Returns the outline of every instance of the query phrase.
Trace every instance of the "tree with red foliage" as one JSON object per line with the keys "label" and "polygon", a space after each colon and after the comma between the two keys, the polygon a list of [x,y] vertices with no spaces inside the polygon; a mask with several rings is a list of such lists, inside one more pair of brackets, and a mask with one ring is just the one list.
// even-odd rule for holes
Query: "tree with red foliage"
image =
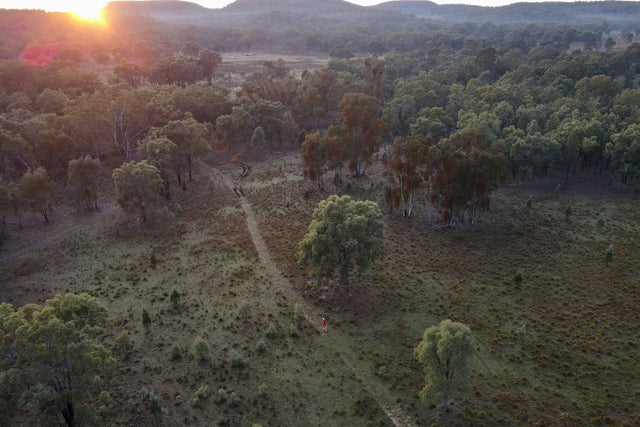
{"label": "tree with red foliage", "polygon": [[390,195],[396,208],[401,207],[403,216],[407,217],[411,216],[413,207],[415,200],[415,192],[420,187],[423,182],[422,166],[427,163],[429,147],[433,145],[433,141],[431,138],[422,136],[413,136],[406,141],[402,138],[397,138],[388,153],[384,156],[382,160],[385,166],[385,173],[392,187],[390,190]]}
{"label": "tree with red foliage", "polygon": [[338,126],[332,126],[323,134],[316,132],[306,136],[305,140],[302,146],[303,152],[304,177],[315,181],[320,190],[324,192],[324,175],[327,170],[333,170],[341,166],[344,154],[342,150],[346,133],[342,127]]}
{"label": "tree with red foliage", "polygon": [[348,138],[345,140],[346,148],[350,161],[349,167],[356,177],[365,175],[367,165],[371,157],[380,144],[380,137],[384,125],[384,121],[379,115],[380,101],[374,97],[361,93],[348,93],[344,95],[339,107],[339,116],[343,123],[343,127],[347,130]]}
{"label": "tree with red foliage", "polygon": [[432,158],[435,168],[435,172],[432,178],[434,189],[432,196],[432,203],[439,202],[443,210],[443,220],[453,227],[456,217],[460,222],[464,221],[465,211],[470,210],[472,225],[479,219],[481,213],[489,208],[490,200],[490,191],[506,179],[506,170],[507,162],[502,153],[497,153],[490,147],[465,146],[462,142],[474,141],[472,135],[461,135],[443,141],[431,151]]}

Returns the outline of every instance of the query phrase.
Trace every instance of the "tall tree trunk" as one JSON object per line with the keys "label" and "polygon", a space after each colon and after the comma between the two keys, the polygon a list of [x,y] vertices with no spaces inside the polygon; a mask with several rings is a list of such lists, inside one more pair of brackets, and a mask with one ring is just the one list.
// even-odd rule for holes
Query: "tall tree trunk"
{"label": "tall tree trunk", "polygon": [[66,423],[68,427],[73,427],[75,426],[73,405],[71,401],[67,401],[65,406],[61,411]]}

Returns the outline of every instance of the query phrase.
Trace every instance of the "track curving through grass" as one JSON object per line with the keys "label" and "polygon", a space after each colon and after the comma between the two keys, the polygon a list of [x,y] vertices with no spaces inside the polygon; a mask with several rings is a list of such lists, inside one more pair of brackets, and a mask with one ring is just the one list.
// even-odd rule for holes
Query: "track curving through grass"
{"label": "track curving through grass", "polygon": [[234,160],[230,163],[243,169],[238,177],[232,178],[217,169],[212,169],[213,173],[217,174],[229,188],[240,198],[240,202],[246,217],[248,230],[258,255],[259,260],[274,285],[282,292],[290,296],[297,302],[301,303],[304,308],[306,320],[319,332],[319,344],[338,354],[343,362],[358,379],[364,389],[377,403],[391,422],[397,427],[410,427],[414,426],[409,416],[398,405],[391,403],[393,398],[381,387],[376,387],[359,372],[351,361],[352,359],[343,348],[337,348],[331,340],[325,339],[330,335],[339,334],[339,331],[333,330],[329,333],[323,333],[320,324],[313,321],[313,319],[320,319],[321,315],[315,312],[315,308],[309,305],[293,291],[293,287],[274,262],[259,229],[256,216],[250,203],[243,194],[241,189],[240,180],[246,177],[251,169],[249,165]]}

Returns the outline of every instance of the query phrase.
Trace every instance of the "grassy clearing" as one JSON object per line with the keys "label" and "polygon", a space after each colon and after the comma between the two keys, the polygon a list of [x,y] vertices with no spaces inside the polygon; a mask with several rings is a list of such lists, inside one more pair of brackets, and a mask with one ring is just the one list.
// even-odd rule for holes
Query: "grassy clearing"
{"label": "grassy clearing", "polygon": [[[341,346],[361,355],[356,360],[359,370],[373,373],[401,405],[415,416],[418,423],[497,422],[516,423],[595,422],[634,423],[639,417],[638,390],[630,387],[628,379],[638,376],[638,356],[635,330],[638,320],[638,230],[635,215],[639,196],[587,177],[576,179],[558,193],[554,193],[555,182],[537,182],[520,186],[510,185],[497,191],[491,210],[475,228],[450,230],[429,226],[427,209],[418,210],[414,218],[406,220],[396,214],[386,215],[387,256],[343,293],[311,287],[304,272],[294,263],[296,247],[306,230],[312,210],[325,195],[312,191],[309,200],[303,198],[309,183],[289,181],[251,192],[248,197],[255,205],[266,242],[282,270],[296,281],[299,290],[315,298],[330,316],[331,323],[344,333]],[[462,321],[473,329],[477,342],[471,390],[454,402],[455,414],[442,418],[437,409],[420,404],[416,396],[424,378],[410,354],[425,328],[445,318]],[[357,198],[375,199],[384,207],[380,191],[383,185],[373,172],[369,178],[350,180],[352,189],[338,188]],[[272,166],[268,171],[257,170],[261,179],[285,173]],[[614,241],[614,262],[604,262],[604,251]],[[515,272],[522,271],[524,279],[520,287],[513,283]],[[572,214],[566,219],[565,207],[572,200]],[[597,225],[601,214],[606,218],[605,226]],[[288,200],[286,211],[282,206],[282,199]],[[531,209],[526,205],[532,194]]]}
{"label": "grassy clearing", "polygon": [[[87,292],[100,298],[112,311],[107,341],[115,348],[117,336],[128,330],[132,341],[131,356],[118,355],[118,367],[103,379],[109,394],[96,403],[108,424],[148,424],[151,419],[142,390],[153,391],[160,399],[165,425],[219,424],[224,425],[391,425],[375,398],[398,406],[418,424],[574,424],[597,423],[634,424],[640,422],[639,388],[633,385],[640,372],[637,331],[640,312],[638,194],[597,182],[571,182],[555,194],[556,181],[509,185],[497,191],[491,210],[475,228],[449,230],[428,225],[428,210],[419,204],[414,219],[386,213],[387,255],[360,278],[354,277],[348,289],[316,288],[296,262],[297,244],[306,231],[313,210],[324,196],[302,180],[299,162],[293,154],[251,164],[252,170],[242,185],[271,258],[284,279],[279,279],[261,264],[249,233],[242,205],[212,168],[233,176],[238,171],[226,163],[202,165],[189,197],[181,199],[182,213],[146,229],[131,223],[115,207],[67,226],[40,230],[42,242],[28,247],[9,240],[0,263],[3,299],[16,305],[42,301],[60,292]],[[470,389],[453,397],[451,415],[420,402],[417,395],[425,379],[411,353],[426,328],[445,318],[465,322],[475,334],[477,346]],[[375,200],[388,212],[382,198],[383,181],[376,176],[377,163],[368,177],[356,180],[345,177],[351,188],[330,186],[329,190]],[[294,326],[293,306],[304,298],[306,312],[315,323],[327,316],[330,332],[321,334],[308,323]],[[195,338],[207,340],[211,354],[202,359],[191,354]],[[141,316],[142,306],[151,314],[150,333],[145,333]],[[182,296],[176,308],[168,297],[175,286]],[[605,263],[604,252],[613,243],[613,261]],[[182,356],[172,361],[171,349],[177,345]],[[521,270],[524,279],[518,287],[512,279]],[[565,208],[571,199],[573,213],[566,219]]]}

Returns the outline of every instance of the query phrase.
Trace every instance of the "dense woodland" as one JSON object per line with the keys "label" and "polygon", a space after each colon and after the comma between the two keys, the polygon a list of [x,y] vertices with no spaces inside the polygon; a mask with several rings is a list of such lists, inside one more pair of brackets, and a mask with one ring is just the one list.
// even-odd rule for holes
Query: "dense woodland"
{"label": "dense woodland", "polygon": [[[418,209],[429,214],[428,224],[452,228],[476,226],[490,210],[492,192],[508,181],[515,183],[553,177],[561,186],[591,174],[640,192],[640,33],[624,13],[636,14],[637,4],[607,2],[612,19],[590,22],[588,13],[572,24],[551,22],[546,11],[525,25],[504,16],[519,13],[515,6],[492,13],[481,14],[482,21],[452,22],[442,19],[420,17],[416,9],[394,7],[394,12],[323,1],[314,14],[301,5],[289,10],[286,3],[270,2],[262,11],[243,1],[187,25],[191,13],[203,17],[201,7],[192,4],[147,2],[146,6],[116,2],[108,6],[105,25],[78,22],[68,14],[9,10],[0,10],[0,239],[22,232],[23,218],[35,211],[44,222],[55,221],[57,206],[72,205],[95,211],[106,200],[114,200],[133,218],[154,224],[182,211],[175,197],[188,198],[199,162],[226,150],[244,149],[256,162],[282,150],[299,152],[310,192],[343,193],[345,182],[378,172],[386,184],[379,190],[387,204],[383,208],[399,217],[409,217]],[[293,73],[283,60],[267,62],[237,85],[229,85],[220,69],[223,64],[220,53],[255,51],[330,56],[326,67]],[[67,425],[73,425],[73,409],[61,411]],[[3,406],[2,426],[16,406]],[[370,167],[376,162],[383,164],[374,173]]]}
{"label": "dense woodland", "polygon": [[[431,187],[430,197],[448,222],[469,212],[472,218],[489,206],[489,191],[508,175],[521,180],[563,172],[565,182],[579,171],[605,174],[624,183],[638,182],[638,112],[637,65],[640,61],[640,48],[631,29],[611,33],[604,24],[579,28],[556,25],[515,27],[467,24],[434,30],[429,22],[420,34],[397,32],[365,44],[362,39],[325,47],[325,52],[341,57],[332,59],[325,68],[292,75],[282,61],[265,63],[259,71],[247,76],[239,90],[216,84],[216,71],[222,58],[202,42],[208,29],[172,27],[146,19],[134,30],[126,24],[135,18],[124,14],[97,32],[66,15],[24,11],[4,11],[3,32],[21,28],[1,63],[3,212],[18,223],[26,206],[36,207],[47,220],[46,206],[62,195],[80,200],[100,193],[97,176],[125,161],[148,161],[161,174],[166,199],[191,175],[194,159],[214,149],[245,141],[254,152],[302,146],[306,174],[324,191],[324,175],[335,173],[338,178],[345,164],[356,177],[364,173],[373,153],[384,147],[389,179],[388,195],[409,216],[414,202],[414,190],[423,184]],[[88,157],[99,161],[94,172],[75,173],[68,166]],[[34,192],[21,187],[38,170],[38,179],[54,184]],[[354,58],[354,52],[369,55],[373,49],[378,56]],[[158,149],[149,149],[159,143],[166,158],[158,158]],[[172,30],[183,37],[180,45],[170,34]],[[47,33],[27,41],[33,31]],[[119,31],[123,25],[135,34]],[[213,47],[236,49],[239,45]],[[77,33],[63,30],[72,25]]]}

